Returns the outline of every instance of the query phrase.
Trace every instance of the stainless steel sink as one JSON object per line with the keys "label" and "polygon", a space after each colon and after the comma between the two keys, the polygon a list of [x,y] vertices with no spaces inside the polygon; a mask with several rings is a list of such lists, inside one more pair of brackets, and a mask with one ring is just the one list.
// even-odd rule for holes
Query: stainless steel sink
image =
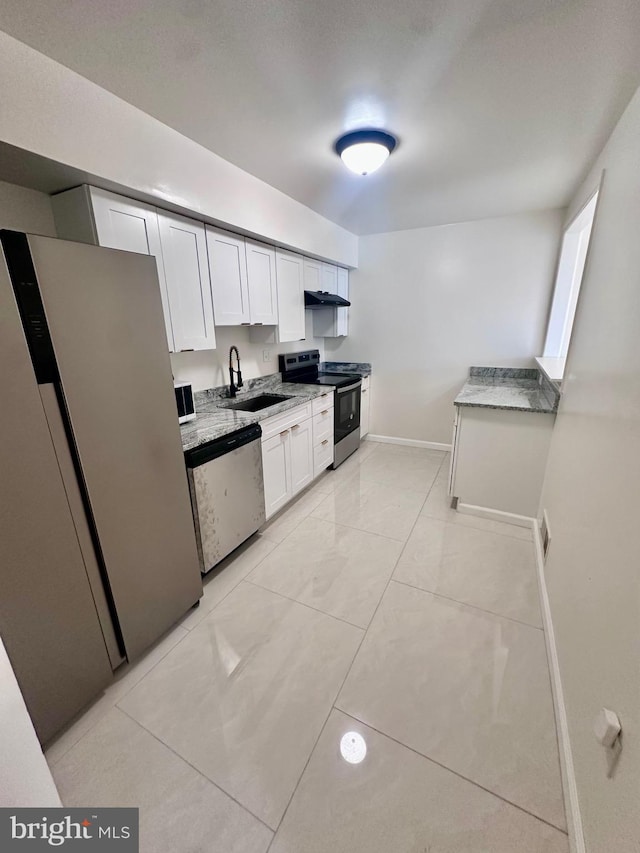
{"label": "stainless steel sink", "polygon": [[257,412],[292,398],[286,396],[274,394],[263,394],[255,397],[226,405],[225,408],[251,412]]}

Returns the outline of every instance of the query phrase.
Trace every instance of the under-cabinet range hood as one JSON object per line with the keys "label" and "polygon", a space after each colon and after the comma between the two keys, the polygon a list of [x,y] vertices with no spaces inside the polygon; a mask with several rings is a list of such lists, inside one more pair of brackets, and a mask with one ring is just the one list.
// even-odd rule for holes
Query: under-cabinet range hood
{"label": "under-cabinet range hood", "polygon": [[349,307],[352,304],[347,300],[339,295],[321,291],[309,291],[305,290],[304,294],[305,300],[305,308]]}

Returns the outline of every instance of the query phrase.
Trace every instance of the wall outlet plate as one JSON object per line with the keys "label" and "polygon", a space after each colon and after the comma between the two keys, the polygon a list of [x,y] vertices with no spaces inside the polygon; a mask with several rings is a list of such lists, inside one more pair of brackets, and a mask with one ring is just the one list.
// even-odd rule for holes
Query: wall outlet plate
{"label": "wall outlet plate", "polygon": [[267,363],[271,361],[271,351],[266,349],[264,350],[263,351],[263,362]]}

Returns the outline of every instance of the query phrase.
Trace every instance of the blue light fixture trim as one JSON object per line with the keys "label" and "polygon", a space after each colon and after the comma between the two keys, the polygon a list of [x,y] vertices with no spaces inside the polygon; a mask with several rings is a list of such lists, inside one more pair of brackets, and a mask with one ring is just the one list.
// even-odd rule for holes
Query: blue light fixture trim
{"label": "blue light fixture trim", "polygon": [[335,151],[340,157],[342,152],[353,145],[367,142],[380,144],[387,148],[390,154],[398,144],[396,138],[390,134],[381,130],[369,129],[363,129],[350,132],[338,138],[335,144]]}

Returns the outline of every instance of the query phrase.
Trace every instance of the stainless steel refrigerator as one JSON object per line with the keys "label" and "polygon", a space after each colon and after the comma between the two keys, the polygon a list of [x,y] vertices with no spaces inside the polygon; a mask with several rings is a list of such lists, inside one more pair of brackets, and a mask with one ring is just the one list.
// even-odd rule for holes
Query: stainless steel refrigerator
{"label": "stainless steel refrigerator", "polygon": [[0,343],[3,361],[0,382],[0,630],[37,731],[44,744],[109,683],[121,662],[135,659],[200,599],[202,588],[184,459],[181,445],[155,260],[151,257],[11,231],[0,231]]}

